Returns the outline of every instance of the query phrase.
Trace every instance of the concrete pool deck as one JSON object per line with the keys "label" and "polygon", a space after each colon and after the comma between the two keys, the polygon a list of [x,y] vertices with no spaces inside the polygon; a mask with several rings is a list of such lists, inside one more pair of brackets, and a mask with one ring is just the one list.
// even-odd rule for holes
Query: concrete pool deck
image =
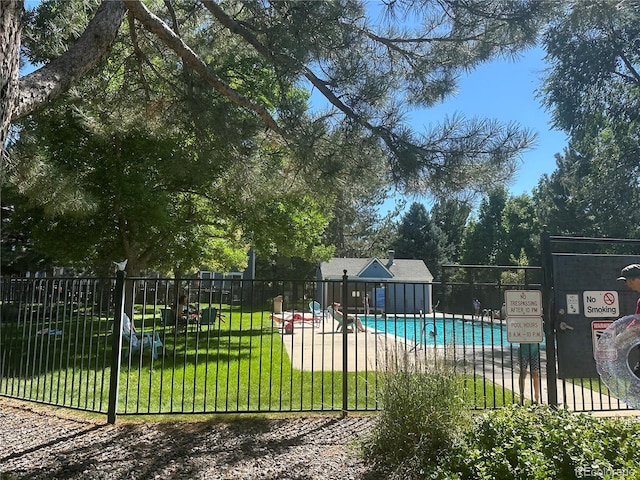
{"label": "concrete pool deck", "polygon": [[[294,322],[293,334],[282,333],[284,346],[291,360],[293,368],[302,371],[342,372],[343,368],[343,344],[346,345],[346,368],[348,372],[384,371],[388,365],[405,356],[423,361],[439,357],[453,359],[456,366],[461,371],[483,376],[492,383],[519,394],[519,371],[517,363],[517,349],[509,347],[491,347],[419,345],[387,333],[373,330],[346,334],[346,343],[342,332],[336,332],[337,323],[330,318],[320,322],[302,321]],[[558,403],[569,410],[584,411],[604,411],[621,410],[624,414],[637,415],[640,411],[627,409],[619,400],[589,388],[588,380],[584,380],[582,385],[564,382],[558,379]],[[533,387],[530,375],[526,376],[524,398],[530,402],[533,398]],[[547,379],[543,368],[541,374],[541,397],[544,404],[548,396]],[[541,364],[546,366],[546,350],[541,348]],[[462,318],[461,315],[444,315],[437,318]],[[470,315],[463,318],[471,320]]]}

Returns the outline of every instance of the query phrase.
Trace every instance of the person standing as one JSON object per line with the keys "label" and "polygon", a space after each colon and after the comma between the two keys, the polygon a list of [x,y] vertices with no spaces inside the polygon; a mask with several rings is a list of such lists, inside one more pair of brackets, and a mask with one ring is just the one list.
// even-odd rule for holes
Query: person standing
{"label": "person standing", "polygon": [[521,404],[524,403],[524,392],[525,382],[528,369],[531,373],[531,379],[533,384],[534,394],[534,399],[535,403],[540,403],[540,371],[539,348],[539,343],[521,343],[518,351],[519,373],[519,382],[520,400]]}
{"label": "person standing", "polygon": [[[630,290],[640,293],[640,264],[632,264],[625,266],[621,271],[621,275],[616,279],[619,281],[624,281],[626,285]],[[636,305],[635,314],[640,314],[640,296],[637,300]]]}
{"label": "person standing", "polygon": [[[617,279],[619,281],[624,281],[626,286],[631,290],[640,294],[640,264],[631,264],[622,268],[620,275]],[[638,352],[638,347],[634,347],[630,353],[631,358],[629,366],[634,365],[632,369],[633,373],[638,377],[640,377],[640,352]],[[640,314],[640,297],[637,298],[635,312],[636,315]],[[638,321],[634,318],[625,329],[638,325]]]}
{"label": "person standing", "polygon": [[480,316],[481,302],[476,298],[475,297],[472,303],[474,313],[472,317],[473,318],[481,317]]}
{"label": "person standing", "polygon": [[368,293],[365,293],[363,300],[364,312],[366,316],[368,316],[370,312],[369,296]]}

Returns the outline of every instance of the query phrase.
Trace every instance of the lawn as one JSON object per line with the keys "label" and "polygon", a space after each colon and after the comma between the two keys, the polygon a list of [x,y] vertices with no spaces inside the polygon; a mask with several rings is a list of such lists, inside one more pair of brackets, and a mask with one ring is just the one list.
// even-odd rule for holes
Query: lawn
{"label": "lawn", "polygon": [[[339,370],[319,372],[294,370],[283,344],[283,337],[269,318],[269,312],[241,312],[224,305],[225,321],[183,333],[161,326],[159,309],[137,309],[133,319],[137,329],[159,334],[164,344],[164,354],[154,361],[148,351],[120,362],[118,414],[154,414],[177,413],[338,411],[343,409],[343,372]],[[3,323],[0,335],[3,344],[0,384],[0,391],[7,395],[99,412],[107,412],[111,369],[111,323],[103,316],[73,311],[58,321]],[[347,409],[352,410],[376,410],[380,377],[375,371],[347,373]],[[465,377],[470,403],[480,409],[498,407],[514,402],[512,392],[503,390],[482,377]],[[40,334],[45,328],[61,334]]]}

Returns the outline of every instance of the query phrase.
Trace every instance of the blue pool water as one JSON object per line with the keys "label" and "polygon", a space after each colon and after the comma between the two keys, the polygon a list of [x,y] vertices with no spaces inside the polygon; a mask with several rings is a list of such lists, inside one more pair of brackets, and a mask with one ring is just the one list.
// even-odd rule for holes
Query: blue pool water
{"label": "blue pool water", "polygon": [[[392,317],[386,318],[369,316],[363,318],[363,322],[368,329],[374,329],[391,334],[412,342],[430,345],[462,345],[491,347],[492,346],[502,346],[507,347],[511,345],[507,340],[506,327],[499,323],[485,323],[478,320],[473,321],[456,318],[435,318],[429,317],[422,319],[418,317]],[[424,334],[420,335],[424,324]]]}

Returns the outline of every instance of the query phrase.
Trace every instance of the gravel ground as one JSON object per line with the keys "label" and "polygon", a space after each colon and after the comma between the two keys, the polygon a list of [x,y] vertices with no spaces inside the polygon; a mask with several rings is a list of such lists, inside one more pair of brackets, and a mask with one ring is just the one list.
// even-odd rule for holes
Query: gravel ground
{"label": "gravel ground", "polygon": [[120,417],[115,425],[106,424],[106,419],[93,420],[72,412],[0,398],[0,479],[186,479],[307,479],[374,480],[383,479],[385,475],[371,470],[359,454],[358,442],[372,427],[375,417],[350,415],[343,419],[335,416],[322,416],[279,418],[252,417],[229,421],[203,419],[183,422],[151,420],[132,422]]}

